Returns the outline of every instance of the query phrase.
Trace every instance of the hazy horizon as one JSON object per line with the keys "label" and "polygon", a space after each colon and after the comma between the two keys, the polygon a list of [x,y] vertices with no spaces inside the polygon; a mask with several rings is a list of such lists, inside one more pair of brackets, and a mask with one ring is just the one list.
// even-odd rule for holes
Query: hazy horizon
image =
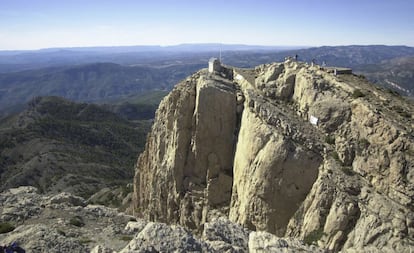
{"label": "hazy horizon", "polygon": [[315,0],[269,1],[264,0],[248,1],[231,0],[223,2],[216,0],[207,1],[187,0],[172,1],[164,0],[155,0],[147,2],[127,0],[108,0],[104,1],[92,0],[85,1],[79,0],[66,1],[40,0],[1,0],[0,5],[0,50],[27,50],[51,48],[133,46],[172,46],[184,44],[206,44],[214,43],[271,46],[306,47],[349,45],[397,45],[414,46],[414,19],[412,13],[414,9],[414,2],[399,0],[394,1],[382,0],[373,2],[368,0],[332,1]]}
{"label": "hazy horizon", "polygon": [[[177,48],[188,46],[207,46],[204,48],[198,47],[204,52],[211,51],[221,50],[226,51],[237,51],[257,49],[260,50],[292,50],[313,48],[324,47],[337,47],[360,46],[390,46],[388,47],[399,46],[414,47],[414,46],[400,45],[371,44],[359,45],[360,44],[336,45],[319,45],[315,46],[311,45],[262,45],[237,44],[233,44],[217,43],[212,42],[210,43],[185,43],[169,45],[112,45],[108,46],[104,45],[80,46],[54,47],[37,48],[29,49],[0,49],[1,52],[26,51],[45,51],[52,50],[50,51],[61,50],[73,50],[80,49],[83,51],[90,49],[92,50],[107,49],[114,49],[118,48],[122,51],[124,51],[128,48],[137,48],[137,50],[131,50],[134,51],[140,52],[139,48],[142,47],[142,49],[146,48],[153,48],[163,50],[163,48],[167,52],[175,50]],[[198,51],[194,49],[195,50],[180,50],[183,51]],[[148,49],[142,51],[154,51]],[[244,48],[236,48],[239,46]],[[236,49],[233,48],[234,45]],[[125,50],[120,49],[125,48]]]}

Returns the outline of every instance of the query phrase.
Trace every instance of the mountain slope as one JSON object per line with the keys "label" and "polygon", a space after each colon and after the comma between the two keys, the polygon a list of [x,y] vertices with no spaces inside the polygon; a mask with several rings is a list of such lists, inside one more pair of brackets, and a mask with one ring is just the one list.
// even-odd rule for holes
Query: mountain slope
{"label": "mountain slope", "polygon": [[150,122],[144,121],[130,122],[113,113],[93,104],[78,104],[56,97],[41,97],[31,101],[28,109],[19,114],[3,120],[0,125],[0,190],[23,185],[33,185],[45,192],[53,192],[68,191],[84,196],[89,196],[104,187],[126,184],[133,173],[132,168],[135,161],[134,157],[143,147]]}
{"label": "mountain slope", "polygon": [[320,64],[324,61],[329,65],[333,66],[348,67],[355,68],[361,65],[372,64],[377,64],[384,60],[388,60],[393,58],[409,56],[410,55],[414,55],[414,47],[398,46],[372,45],[366,46],[352,45],[350,46],[326,46],[314,48],[296,50],[292,51],[298,54],[300,60],[309,62],[313,59]]}
{"label": "mountain slope", "polygon": [[40,69],[14,73],[0,74],[0,111],[7,111],[16,106],[24,104],[34,97],[39,96],[60,96],[71,100],[88,102],[95,101],[103,101],[117,99],[127,96],[141,94],[154,90],[169,90],[177,82],[199,67],[201,67],[196,65],[187,66],[178,64],[172,67],[154,68],[137,66],[133,67],[123,66],[110,63],[98,63],[86,65]]}
{"label": "mountain slope", "polygon": [[[61,66],[50,68],[39,68],[42,64],[34,66],[39,69],[0,74],[0,113],[6,114],[12,112],[20,111],[25,103],[35,96],[48,96],[52,95],[61,96],[75,101],[98,102],[120,99],[154,90],[169,90],[178,82],[195,71],[203,67],[210,57],[218,56],[219,48],[215,51],[178,51],[173,53],[162,50],[158,53],[142,52],[139,57],[123,52],[109,57],[105,54],[100,58],[86,57],[89,64],[80,65],[76,58],[88,56],[88,52],[80,51],[69,57],[73,61],[59,64],[59,53],[65,56],[67,51],[48,52],[39,52],[27,58],[27,64],[38,62],[37,56],[42,58],[43,53],[47,59],[57,61],[56,63],[48,66]],[[340,46],[336,47],[325,47],[291,50],[287,51],[273,50],[256,50],[222,51],[223,62],[230,65],[240,67],[253,67],[257,65],[277,61],[283,61],[285,57],[298,55],[299,60],[310,63],[313,59],[319,64],[325,63],[330,66],[340,66],[353,68],[354,72],[367,74],[368,79],[380,85],[400,84],[402,88],[410,90],[410,72],[413,65],[410,60],[404,62],[404,70],[399,74],[398,64],[393,64],[399,57],[414,57],[414,48],[401,46]],[[398,73],[391,78],[389,73]],[[8,67],[6,58],[3,66]],[[115,63],[101,63],[106,61]],[[47,54],[52,54],[49,59]],[[130,66],[115,64],[126,64]]]}
{"label": "mountain slope", "polygon": [[350,75],[335,76],[316,66],[312,67],[302,62],[289,61],[258,66],[253,69],[230,68],[220,73],[210,74],[202,70],[184,80],[161,102],[143,153],[139,157],[135,170],[133,206],[137,215],[153,220],[179,224],[199,232],[205,223],[219,216],[224,216],[252,230],[267,231],[280,236],[296,237],[309,243],[317,244],[331,251],[405,252],[414,245],[413,215],[414,177],[414,105],[401,97],[374,86],[361,77]]}
{"label": "mountain slope", "polygon": [[358,68],[358,72],[362,74],[372,81],[376,84],[396,91],[404,95],[409,96],[414,96],[414,57],[400,57],[389,60],[382,61],[380,64],[376,64],[361,66]]}

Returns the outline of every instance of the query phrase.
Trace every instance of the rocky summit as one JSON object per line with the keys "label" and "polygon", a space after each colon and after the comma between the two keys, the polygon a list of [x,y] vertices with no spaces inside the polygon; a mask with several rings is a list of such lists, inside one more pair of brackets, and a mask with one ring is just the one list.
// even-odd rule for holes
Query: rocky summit
{"label": "rocky summit", "polygon": [[[178,84],[160,104],[152,130],[148,136],[145,150],[140,156],[135,169],[133,207],[135,215],[156,222],[175,224],[176,235],[186,239],[181,227],[186,228],[201,236],[215,219],[227,219],[252,232],[247,248],[258,247],[263,252],[272,252],[271,248],[259,246],[275,236],[292,238],[331,252],[410,252],[414,247],[414,121],[414,105],[397,94],[372,85],[363,77],[330,68],[323,68],[288,59],[284,62],[262,65],[252,69],[241,69],[225,66],[199,71]],[[234,248],[229,252],[240,252],[236,248],[245,241],[225,241]],[[198,251],[204,247],[199,243],[184,251]],[[153,222],[153,234],[161,228]],[[128,249],[135,249],[137,244],[131,243]],[[140,240],[146,242],[138,235],[134,240]]]}

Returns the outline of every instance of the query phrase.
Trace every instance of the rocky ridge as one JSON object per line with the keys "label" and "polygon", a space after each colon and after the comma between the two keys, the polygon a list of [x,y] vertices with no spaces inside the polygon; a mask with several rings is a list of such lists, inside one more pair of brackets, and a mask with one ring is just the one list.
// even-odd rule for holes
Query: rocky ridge
{"label": "rocky ridge", "polygon": [[194,235],[188,230],[181,226],[155,222],[150,222],[119,212],[114,209],[98,205],[89,205],[83,198],[67,193],[62,193],[55,195],[41,195],[35,187],[20,187],[10,189],[0,193],[0,200],[2,204],[0,208],[0,218],[1,226],[6,223],[13,224],[15,229],[9,232],[0,234],[0,245],[8,245],[15,241],[28,252],[46,252],[50,253],[75,252],[109,253],[148,252],[267,252],[271,250],[275,252],[324,252],[314,246],[307,246],[300,241],[287,238],[280,238],[265,232],[252,232],[224,218],[215,219],[205,224],[202,234],[198,236]]}
{"label": "rocky ridge", "polygon": [[323,68],[289,60],[285,62],[258,66],[254,69],[232,69],[234,78],[225,78],[219,73],[208,73],[203,69],[180,83],[160,104],[152,130],[147,139],[146,149],[139,157],[136,168],[133,208],[136,215],[142,215],[149,220],[178,224],[201,234],[207,223],[219,217],[225,217],[251,230],[269,232],[276,235],[294,237],[333,251],[354,252],[372,251],[407,252],[414,246],[413,214],[414,168],[413,104],[394,94],[373,86],[362,77],[351,75],[335,76]]}

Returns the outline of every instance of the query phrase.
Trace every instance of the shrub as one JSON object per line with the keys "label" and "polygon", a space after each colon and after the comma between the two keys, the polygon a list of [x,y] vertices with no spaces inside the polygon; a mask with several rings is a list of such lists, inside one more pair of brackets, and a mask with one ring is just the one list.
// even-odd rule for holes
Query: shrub
{"label": "shrub", "polygon": [[95,241],[86,237],[84,237],[79,239],[79,243],[83,244],[87,244]]}
{"label": "shrub", "polygon": [[57,229],[57,232],[59,235],[66,236],[66,235],[65,231],[61,230],[62,229]]}
{"label": "shrub", "polygon": [[387,89],[388,93],[392,94],[392,95],[401,97],[401,94],[400,93],[396,91],[391,89]]}
{"label": "shrub", "polygon": [[4,222],[0,223],[0,234],[7,233],[12,231],[16,228],[13,225],[7,222]]}
{"label": "shrub", "polygon": [[345,174],[349,176],[353,176],[354,175],[354,171],[353,171],[352,167],[342,167],[341,169],[344,173]]}
{"label": "shrub", "polygon": [[404,117],[407,118],[411,118],[411,114],[409,112],[405,111],[400,111],[399,114]]}
{"label": "shrub", "polygon": [[132,184],[126,184],[128,185],[123,185],[121,186],[122,196],[125,197],[130,193],[133,192],[133,188]]}
{"label": "shrub", "polygon": [[77,216],[75,216],[71,218],[69,222],[70,224],[75,226],[80,227],[84,226],[85,224],[82,218],[83,217]]}
{"label": "shrub", "polygon": [[331,136],[325,136],[325,142],[332,145],[335,144],[335,137]]}
{"label": "shrub", "polygon": [[364,149],[369,147],[370,144],[368,140],[364,138],[363,138],[358,141],[358,145],[360,148],[364,148]]}
{"label": "shrub", "polygon": [[407,118],[411,118],[411,114],[408,112],[402,107],[398,105],[394,106],[393,105],[393,110],[400,114],[402,116]]}
{"label": "shrub", "polygon": [[352,94],[353,99],[354,98],[365,97],[365,94],[360,91],[362,90],[357,89],[355,90],[354,91]]}
{"label": "shrub", "polygon": [[130,241],[134,238],[132,236],[125,235],[123,236],[122,237],[121,235],[120,240],[125,241]]}
{"label": "shrub", "polygon": [[332,156],[336,161],[340,161],[340,159],[338,153],[335,151],[333,151],[331,155],[332,155]]}
{"label": "shrub", "polygon": [[317,244],[315,243],[321,239],[323,235],[327,235],[323,232],[323,229],[321,228],[318,229],[313,231],[308,234],[304,239],[304,243],[308,245]]}

